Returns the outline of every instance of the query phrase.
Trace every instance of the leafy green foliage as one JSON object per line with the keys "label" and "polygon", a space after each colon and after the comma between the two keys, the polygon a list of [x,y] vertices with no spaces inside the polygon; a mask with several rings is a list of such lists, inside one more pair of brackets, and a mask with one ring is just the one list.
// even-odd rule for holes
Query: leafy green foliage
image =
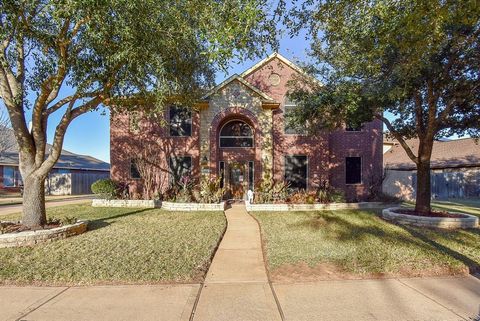
{"label": "leafy green foliage", "polygon": [[[38,190],[47,174],[59,158],[67,128],[74,119],[90,111],[109,106],[112,112],[144,110],[149,116],[160,115],[167,103],[178,103],[190,107],[214,81],[215,72],[226,68],[231,59],[241,60],[259,55],[271,46],[276,46],[276,31],[274,17],[268,17],[268,2],[264,0],[190,0],[168,1],[148,0],[142,1],[120,0],[103,1],[77,0],[6,0],[0,2],[0,98],[6,106],[19,148],[22,176],[24,180],[24,221],[32,227],[44,224],[46,219],[44,200],[28,200],[29,195],[42,195]],[[61,114],[53,136],[51,150],[46,152],[49,117],[56,113]],[[28,128],[25,113],[28,108],[32,111],[32,130]]]}
{"label": "leafy green foliage", "polygon": [[118,188],[117,184],[112,180],[110,179],[100,179],[95,182],[91,185],[91,189],[93,193],[98,195],[103,198],[108,199],[112,199],[116,197],[117,196]]}
{"label": "leafy green foliage", "polygon": [[360,124],[386,112],[392,113],[396,119],[387,129],[405,138],[422,137],[431,129],[435,138],[456,134],[479,135],[480,107],[480,50],[480,5],[476,1],[448,2],[434,0],[426,1],[385,1],[373,2],[359,0],[355,1],[310,1],[310,6],[294,9],[290,17],[294,17],[292,22],[296,29],[307,26],[312,31],[312,55],[316,65],[309,70],[321,76],[323,86],[311,82],[309,88],[298,90],[294,97],[304,103],[298,108],[306,110],[298,121],[305,121],[313,117],[322,118],[325,125],[336,128],[346,121],[355,124]]}
{"label": "leafy green foliage", "polygon": [[[305,77],[293,83],[292,98],[298,101],[294,123],[310,125],[311,130],[339,128],[346,123],[355,126],[374,119],[380,119],[385,123],[390,135],[397,139],[418,169],[417,211],[430,211],[430,161],[434,140],[445,136],[468,134],[475,137],[480,136],[480,7],[479,1],[442,1],[436,0],[410,1],[320,0],[306,1],[293,9],[287,17],[293,33],[304,27],[309,28],[312,40],[311,55],[314,61],[309,71],[320,76],[323,85]],[[404,141],[411,138],[419,138],[418,150],[412,150]],[[391,115],[394,121],[389,120],[384,113]]]}
{"label": "leafy green foliage", "polygon": [[226,189],[220,187],[221,178],[210,178],[202,176],[197,190],[194,190],[194,196],[197,202],[202,203],[217,203],[221,202],[223,196]]}

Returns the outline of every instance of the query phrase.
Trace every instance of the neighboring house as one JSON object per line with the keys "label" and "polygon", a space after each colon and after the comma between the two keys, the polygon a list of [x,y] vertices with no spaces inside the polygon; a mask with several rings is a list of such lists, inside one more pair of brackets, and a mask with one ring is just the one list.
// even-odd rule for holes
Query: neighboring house
{"label": "neighboring house", "polygon": [[[62,150],[61,156],[50,173],[46,181],[46,193],[50,195],[62,195],[91,194],[90,186],[93,182],[101,178],[108,178],[110,171],[110,165],[107,163],[90,156],[75,154],[66,150]],[[19,169],[19,165],[18,148],[15,142],[5,151],[0,154],[0,192],[18,192],[23,184]],[[9,129],[5,132],[0,133],[14,142],[13,130]],[[52,147],[47,143],[47,151]]]}
{"label": "neighboring house", "polygon": [[[431,161],[431,175],[432,187],[431,189],[433,198],[453,198],[476,197],[480,197],[480,145],[473,138],[467,138],[463,139],[442,141],[435,141],[434,143]],[[398,142],[394,141],[394,143],[391,147],[384,155],[385,178],[383,182],[383,191],[388,194],[407,200],[413,200],[415,197],[416,185],[416,166],[410,159]],[[408,140],[407,143],[415,153],[418,149],[418,140]]]}
{"label": "neighboring house", "polygon": [[153,156],[156,160],[163,191],[168,187],[172,179],[186,173],[198,178],[202,175],[221,179],[221,185],[227,188],[227,198],[242,199],[248,189],[254,190],[263,178],[289,182],[291,188],[313,190],[327,181],[333,186],[344,191],[349,200],[363,200],[370,196],[372,188],[381,184],[382,168],[382,123],[376,120],[365,124],[361,129],[345,128],[331,132],[325,132],[312,136],[298,128],[290,128],[286,120],[295,104],[287,98],[287,82],[304,73],[300,68],[276,52],[239,75],[234,75],[215,87],[198,102],[194,110],[171,105],[165,112],[166,126],[162,125],[161,120],[143,117],[135,113],[111,113],[111,175],[114,180],[128,183],[130,187],[140,192],[141,181],[134,159],[139,155]]}

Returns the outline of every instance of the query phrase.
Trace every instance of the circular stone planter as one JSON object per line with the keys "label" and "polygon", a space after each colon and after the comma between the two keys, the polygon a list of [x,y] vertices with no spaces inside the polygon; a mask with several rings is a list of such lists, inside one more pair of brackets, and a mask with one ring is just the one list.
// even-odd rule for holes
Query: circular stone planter
{"label": "circular stone planter", "polygon": [[58,227],[50,229],[30,231],[26,231],[15,233],[0,234],[0,248],[12,247],[29,246],[41,243],[50,242],[81,234],[87,230],[88,221],[78,221],[77,223]]}
{"label": "circular stone planter", "polygon": [[452,217],[433,217],[419,216],[406,214],[396,213],[396,210],[404,209],[406,208],[395,207],[393,208],[387,208],[382,211],[382,217],[387,220],[392,221],[403,224],[410,225],[425,227],[440,228],[449,229],[472,228],[478,228],[479,224],[479,219],[475,216],[467,214],[455,212],[449,212],[449,213],[462,216],[463,217],[450,218]]}

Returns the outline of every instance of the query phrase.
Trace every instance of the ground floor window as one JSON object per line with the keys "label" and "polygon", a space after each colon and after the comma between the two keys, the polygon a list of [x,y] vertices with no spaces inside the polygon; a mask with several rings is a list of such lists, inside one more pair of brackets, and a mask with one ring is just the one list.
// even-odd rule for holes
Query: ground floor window
{"label": "ground floor window", "polygon": [[345,161],[346,175],[346,184],[361,184],[362,178],[362,165],[361,157],[346,157]]}
{"label": "ground floor window", "polygon": [[225,184],[225,162],[221,161],[219,163],[219,168],[220,184],[220,188],[224,188]]}
{"label": "ground floor window", "polygon": [[189,156],[172,156],[174,157],[170,157],[169,164],[169,166],[171,174],[171,178],[172,182],[179,182],[182,177],[191,175],[192,163],[192,158]]}
{"label": "ground floor window", "polygon": [[290,188],[295,189],[307,189],[307,184],[308,160],[307,156],[285,156],[285,179],[286,183],[288,183]]}
{"label": "ground floor window", "polygon": [[249,177],[248,184],[249,184],[248,188],[253,191],[254,189],[254,163],[253,161],[249,161],[248,164],[248,179]]}
{"label": "ground floor window", "polygon": [[130,169],[130,177],[133,179],[140,179],[141,177],[140,173],[138,169],[138,167],[134,160],[131,160]]}
{"label": "ground floor window", "polygon": [[22,185],[22,180],[21,175],[18,168],[13,166],[4,166],[3,169],[3,186],[6,187],[16,187]]}

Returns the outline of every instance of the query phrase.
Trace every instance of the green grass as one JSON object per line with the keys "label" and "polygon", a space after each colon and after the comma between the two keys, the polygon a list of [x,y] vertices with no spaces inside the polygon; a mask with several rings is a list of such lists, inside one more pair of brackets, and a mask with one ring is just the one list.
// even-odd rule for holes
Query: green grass
{"label": "green grass", "polygon": [[[480,264],[480,233],[478,229],[452,231],[417,228],[395,225],[381,219],[373,211],[339,210],[337,211],[300,212],[256,212],[252,213],[260,222],[266,244],[268,263],[273,272],[281,267],[305,264],[312,268],[322,264],[333,265],[346,274],[364,276],[379,275],[383,276],[455,274],[464,273],[470,268],[475,270]],[[478,207],[457,204],[435,203],[436,206],[443,206],[447,209],[466,212],[476,215],[480,215]]]}
{"label": "green grass", "polygon": [[[222,212],[169,212],[157,209],[95,208],[83,204],[51,208],[47,209],[47,216],[60,218],[68,215],[90,220],[88,233],[63,240],[31,247],[0,249],[0,283],[31,284],[90,284],[186,282],[197,281],[204,277],[214,251],[226,226],[226,222]],[[18,215],[3,216],[1,220],[16,219]]]}

